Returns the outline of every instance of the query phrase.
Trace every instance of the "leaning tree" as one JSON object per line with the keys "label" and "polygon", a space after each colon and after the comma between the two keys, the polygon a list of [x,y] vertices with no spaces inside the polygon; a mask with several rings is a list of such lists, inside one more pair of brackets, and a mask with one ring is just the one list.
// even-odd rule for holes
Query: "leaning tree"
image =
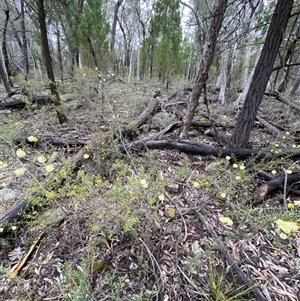
{"label": "leaning tree", "polygon": [[281,43],[284,35],[285,28],[286,28],[293,4],[293,0],[278,0],[275,7],[261,54],[256,65],[248,91],[246,95],[242,109],[235,127],[235,129],[230,141],[230,148],[248,148],[249,146],[250,135],[262,99],[270,77],[272,72],[274,63]]}
{"label": "leaning tree", "polygon": [[180,138],[186,138],[197,108],[199,104],[199,99],[208,79],[208,73],[213,61],[217,40],[221,27],[224,17],[227,5],[228,0],[216,0],[213,7],[212,12],[212,16],[211,21],[205,40],[202,52],[199,59],[199,67],[197,77],[193,87],[192,92],[187,108],[185,115],[182,122],[182,126],[180,136]]}

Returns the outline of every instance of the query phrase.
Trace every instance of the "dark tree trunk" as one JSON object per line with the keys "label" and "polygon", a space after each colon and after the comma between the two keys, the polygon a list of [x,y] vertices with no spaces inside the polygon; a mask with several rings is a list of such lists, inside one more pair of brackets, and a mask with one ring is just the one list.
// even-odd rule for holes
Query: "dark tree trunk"
{"label": "dark tree trunk", "polygon": [[80,55],[79,50],[77,47],[75,51],[75,57],[74,55],[75,59],[76,67],[78,67],[79,69],[80,65]]}
{"label": "dark tree trunk", "polygon": [[8,53],[7,48],[7,30],[9,19],[9,10],[4,10],[6,16],[4,25],[3,30],[2,50],[3,54],[4,64],[8,78],[9,85],[12,86],[11,75],[12,77],[11,67],[9,61]]}
{"label": "dark tree trunk", "polygon": [[119,26],[122,32],[124,40],[124,44],[125,56],[124,58],[125,62],[125,66],[128,67],[130,66],[130,51],[129,46],[130,48],[126,34],[121,22],[118,17],[118,20]]}
{"label": "dark tree trunk", "polygon": [[[292,59],[296,56],[297,59],[297,50],[296,46],[300,39],[300,33],[299,14],[295,19],[295,20],[294,24],[298,24],[298,27],[296,36],[293,41],[289,43],[286,48],[287,48],[286,54],[282,63],[283,67],[287,65],[288,63],[292,63]],[[279,83],[278,91],[282,93],[286,91],[287,86],[290,79],[293,78],[292,74],[292,70],[296,67],[294,66],[288,66],[285,71],[285,75],[280,84]]]}
{"label": "dark tree trunk", "polygon": [[90,37],[87,37],[87,40],[89,45],[90,53],[94,61],[95,66],[98,67],[98,62],[96,52],[91,39]]}
{"label": "dark tree trunk", "polygon": [[45,14],[44,1],[42,0],[37,0],[38,14],[40,28],[42,44],[43,53],[48,77],[51,94],[53,98],[54,106],[55,104],[58,119],[60,123],[63,123],[67,121],[67,118],[65,114],[61,112],[61,107],[59,94],[56,87],[54,74],[52,64],[47,33],[46,21]]}
{"label": "dark tree trunk", "polygon": [[80,66],[80,56],[79,49],[77,48],[72,48],[72,63],[71,61],[72,76],[74,76],[74,72],[75,68],[79,68]]}
{"label": "dark tree trunk", "polygon": [[199,61],[199,69],[197,77],[192,92],[185,115],[182,122],[182,127],[180,135],[180,138],[185,138],[188,136],[188,132],[199,104],[199,99],[201,95],[203,89],[206,84],[208,77],[208,73],[213,60],[217,40],[222,23],[225,13],[228,1],[222,0],[216,0],[213,7],[211,24],[208,30],[202,52]]}
{"label": "dark tree trunk", "polygon": [[112,27],[111,36],[110,52],[113,57],[115,55],[115,51],[114,47],[115,45],[115,41],[116,27],[118,19],[118,11],[123,2],[123,0],[118,0],[114,7],[114,15]]}
{"label": "dark tree trunk", "polygon": [[149,71],[150,75],[150,79],[152,79],[153,73],[153,69],[154,57],[153,53],[154,51],[154,47],[151,43],[150,50],[150,55],[149,53],[150,57],[150,66]]}
{"label": "dark tree trunk", "polygon": [[23,56],[24,71],[25,79],[27,79],[29,71],[29,64],[28,55],[27,40],[25,22],[25,0],[21,0],[21,27],[22,43],[22,47],[21,49]]}
{"label": "dark tree trunk", "polygon": [[245,98],[244,104],[230,142],[230,147],[235,148],[245,148],[249,147],[250,134],[264,93],[269,79],[272,72],[274,63],[277,55],[278,50],[283,38],[284,33],[288,20],[293,4],[293,0],[278,0],[271,21],[263,48],[254,72],[252,80],[250,84],[248,92]]}

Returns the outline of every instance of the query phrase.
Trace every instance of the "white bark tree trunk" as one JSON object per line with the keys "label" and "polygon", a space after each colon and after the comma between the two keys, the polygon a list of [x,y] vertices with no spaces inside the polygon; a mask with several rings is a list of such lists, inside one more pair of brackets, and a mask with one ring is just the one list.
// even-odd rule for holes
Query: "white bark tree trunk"
{"label": "white bark tree trunk", "polygon": [[219,98],[218,96],[219,101],[223,104],[225,103],[225,94],[227,86],[228,78],[228,72],[229,56],[228,51],[223,51],[221,57],[221,73],[218,79],[217,86],[219,89],[220,87]]}

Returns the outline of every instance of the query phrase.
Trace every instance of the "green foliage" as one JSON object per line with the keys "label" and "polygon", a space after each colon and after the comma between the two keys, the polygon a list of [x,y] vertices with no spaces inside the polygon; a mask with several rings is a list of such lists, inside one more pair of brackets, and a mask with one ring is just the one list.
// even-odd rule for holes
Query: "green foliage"
{"label": "green foliage", "polygon": [[[141,216],[147,215],[151,215],[151,211],[147,204],[150,206],[155,206],[159,201],[159,195],[163,194],[165,183],[161,177],[157,175],[155,171],[149,171],[146,173],[143,169],[136,171],[139,173],[134,172],[129,165],[124,164],[122,161],[116,161],[114,171],[117,175],[113,185],[111,187],[105,194],[110,203],[117,203],[117,205],[112,213],[118,217],[118,221],[125,232],[127,232],[134,229],[134,225],[138,223]],[[141,208],[140,204],[143,204]]]}
{"label": "green foliage", "polygon": [[72,267],[72,263],[66,263],[65,268],[63,272],[63,279],[57,281],[57,285],[59,288],[63,296],[65,301],[88,301],[93,300],[92,293],[92,289],[89,277],[89,271],[90,267],[88,262],[83,262],[80,267],[78,266]]}
{"label": "green foliage", "polygon": [[[40,208],[50,206],[56,201],[62,198],[68,197],[71,201],[76,202],[89,198],[94,195],[95,188],[99,189],[103,186],[103,181],[101,177],[96,175],[90,175],[81,170],[79,170],[75,176],[75,178],[73,181],[74,176],[71,175],[73,169],[63,169],[59,172],[55,171],[56,172],[53,176],[49,176],[51,184],[46,190],[40,183],[35,180],[32,180],[29,182],[31,194],[27,197],[27,201],[29,202],[31,206]],[[35,218],[35,214],[30,213],[29,218]],[[62,182],[66,182],[64,186],[61,185]]]}
{"label": "green foliage", "polygon": [[177,180],[180,182],[184,182],[190,177],[191,173],[191,164],[189,159],[187,155],[183,154],[182,153],[181,161],[181,165],[177,167],[174,168],[177,176]]}
{"label": "green foliage", "polygon": [[[157,0],[154,5],[154,14],[151,20],[149,36],[143,43],[141,53],[141,69],[145,71],[145,67],[148,63],[152,71],[163,81],[168,80],[170,75],[177,74],[179,73],[181,64],[181,39],[182,37],[180,11],[179,10],[180,5],[178,0]],[[146,62],[146,58],[150,53],[150,58]]]}
{"label": "green foliage", "polygon": [[[185,267],[191,275],[191,280],[193,284],[202,294],[205,300],[210,301],[233,301],[244,300],[242,296],[247,297],[247,295],[252,289],[244,286],[240,286],[231,282],[227,281],[227,273],[225,269],[220,267],[215,263],[211,261],[213,257],[209,250],[203,250],[199,245],[198,241],[195,241],[192,245],[192,254],[188,256],[185,262]],[[207,277],[204,281],[208,280],[208,283],[201,283],[199,277],[193,275],[198,275],[206,271],[207,271]],[[208,270],[206,269],[208,264]],[[209,259],[209,262],[206,260]]]}
{"label": "green foliage", "polygon": [[52,0],[50,5],[49,3],[46,11],[51,11],[51,13],[47,14],[48,19],[57,29],[62,31],[65,38],[66,50],[62,49],[63,55],[71,60],[77,51],[80,51],[83,65],[101,67],[106,65],[108,58],[108,36],[110,29],[106,14],[106,1],[100,0],[87,0],[83,5],[78,1],[55,1],[55,6]]}
{"label": "green foliage", "polygon": [[182,45],[181,58],[178,63],[178,64],[182,64],[181,68],[185,68],[184,72],[185,76],[185,78],[189,79],[193,79],[194,77],[194,72],[195,72],[198,59],[197,46],[194,41],[195,40],[189,40],[186,36],[183,40]]}
{"label": "green foliage", "polygon": [[151,300],[151,296],[153,296],[152,292],[148,290],[145,291],[138,294],[134,294],[130,296],[130,300],[124,293],[124,292],[127,286],[131,284],[131,281],[127,275],[123,276],[123,281],[119,282],[118,277],[115,273],[111,273],[106,275],[104,280],[105,282],[108,287],[109,292],[110,300],[116,301],[120,301],[124,300],[125,295],[126,296],[126,300],[135,301]]}
{"label": "green foliage", "polygon": [[0,127],[0,128],[1,150],[2,154],[11,150],[10,140],[11,142],[16,136],[20,134],[24,127],[25,126],[23,122],[17,119],[15,115],[8,113],[6,117],[5,118],[5,123],[4,125]]}
{"label": "green foliage", "polygon": [[114,274],[110,274],[105,277],[105,281],[107,284],[109,288],[111,300],[117,301],[121,301],[122,300],[120,296],[120,295],[126,284],[125,282],[121,282],[117,281],[117,278],[115,274],[113,273]]}
{"label": "green foliage", "polygon": [[226,273],[225,271],[221,272],[217,271],[217,268],[210,265],[208,275],[209,282],[209,286],[211,291],[211,297],[205,296],[206,300],[217,301],[235,301],[244,300],[242,297],[248,294],[251,290],[251,288],[246,288],[245,285],[237,288],[234,288],[234,284],[226,281]]}
{"label": "green foliage", "polygon": [[108,42],[107,38],[110,28],[108,23],[106,19],[105,6],[104,8],[105,2],[101,0],[88,0],[84,6],[82,13],[79,18],[77,32],[78,36],[78,40],[80,47],[86,54],[90,53],[92,56],[97,55],[93,58],[97,60],[96,66],[100,68],[100,61],[107,57],[108,53]]}
{"label": "green foliage", "polygon": [[92,176],[87,175],[84,171],[80,170],[77,173],[77,179],[73,183],[71,182],[66,185],[66,190],[68,190],[64,192],[66,196],[67,196],[74,200],[79,200],[83,199],[92,195],[95,188],[94,183],[97,182],[97,186],[102,185],[102,181],[101,178],[97,178],[96,176]]}

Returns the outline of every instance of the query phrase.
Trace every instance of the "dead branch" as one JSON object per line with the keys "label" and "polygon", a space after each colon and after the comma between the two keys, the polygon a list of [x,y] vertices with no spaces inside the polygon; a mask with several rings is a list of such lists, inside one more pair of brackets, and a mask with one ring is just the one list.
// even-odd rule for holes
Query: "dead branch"
{"label": "dead branch", "polygon": [[271,96],[283,103],[289,106],[294,109],[298,112],[300,112],[300,107],[283,96],[277,91],[267,91],[263,94],[270,96]]}
{"label": "dead branch", "polygon": [[17,266],[13,272],[11,273],[7,279],[7,283],[8,283],[14,279],[21,271],[37,246],[43,237],[45,233],[44,231],[42,232],[41,232],[37,238],[31,246],[29,250],[26,255],[25,255],[21,261]]}
{"label": "dead branch", "polygon": [[276,136],[280,134],[281,132],[281,131],[269,122],[261,117],[257,115],[256,118],[261,124],[269,130]]}
{"label": "dead branch", "polygon": [[13,140],[14,144],[17,145],[24,144],[24,143],[43,150],[47,150],[49,149],[49,145],[65,147],[83,146],[88,144],[88,141],[83,140],[74,138],[66,138],[53,135],[49,135],[37,136],[38,142],[30,141],[29,138],[34,135],[27,134],[23,134]]}
{"label": "dead branch", "polygon": [[[283,189],[284,185],[285,178],[285,174],[282,175],[276,178],[270,180],[265,183],[256,189],[254,193],[253,200],[253,204],[258,204],[262,202],[269,193],[278,190]],[[289,186],[294,183],[300,181],[300,172],[294,172],[294,173],[287,175],[287,185],[290,185]]]}
{"label": "dead branch", "polygon": [[[189,154],[195,155],[223,157],[230,156],[232,155],[238,159],[244,159],[248,158],[252,156],[257,156],[260,150],[258,149],[234,149],[216,148],[202,144],[198,144],[191,141],[187,140],[180,139],[176,141],[167,139],[161,140],[149,140],[146,139],[142,140],[135,141],[124,146],[119,143],[118,148],[122,153],[127,149],[138,151],[142,151],[148,149],[172,149]],[[268,156],[265,154],[260,154],[259,158],[266,157]]]}
{"label": "dead branch", "polygon": [[2,226],[5,222],[9,222],[16,218],[20,211],[22,211],[26,206],[26,201],[22,200],[16,203],[0,215],[0,226]]}
{"label": "dead branch", "polygon": [[[12,101],[0,103],[0,110],[11,109],[23,109],[27,104],[26,102],[19,100],[12,100]],[[34,96],[28,97],[29,102],[36,104],[44,105],[49,104],[53,102],[50,96],[40,96],[36,95]]]}
{"label": "dead branch", "polygon": [[21,101],[15,100],[17,101],[13,101],[0,103],[0,110],[13,109],[23,109],[26,105],[26,103]]}

